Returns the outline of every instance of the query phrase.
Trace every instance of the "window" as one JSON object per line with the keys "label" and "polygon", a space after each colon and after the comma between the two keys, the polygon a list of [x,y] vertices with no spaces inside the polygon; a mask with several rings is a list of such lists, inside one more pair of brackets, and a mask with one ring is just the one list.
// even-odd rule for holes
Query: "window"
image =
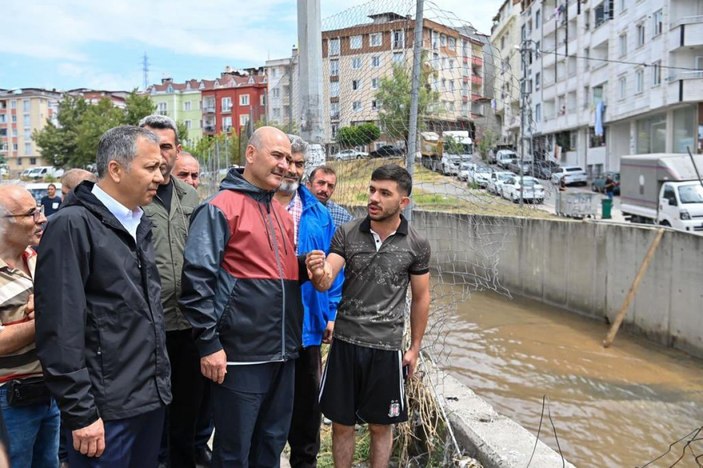
{"label": "window", "polygon": [[249,122],[249,115],[247,114],[242,114],[244,115],[240,115],[239,119],[240,127],[242,127],[246,126]]}
{"label": "window", "polygon": [[652,68],[653,86],[659,86],[661,83],[661,61],[657,61],[652,64]]}
{"label": "window", "polygon": [[250,98],[249,94],[244,94],[239,96],[239,105],[242,106],[248,106],[250,103]]}
{"label": "window", "polygon": [[356,91],[357,90],[361,89],[361,80],[359,79],[355,80],[352,80],[352,89]]}
{"label": "window", "polygon": [[536,122],[540,122],[542,119],[542,115],[541,104],[539,103],[538,102],[535,106],[535,118]]}
{"label": "window", "polygon": [[352,64],[352,69],[358,69],[362,68],[362,58],[360,57],[353,57],[355,58],[352,58],[351,66]]}
{"label": "window", "polygon": [[272,114],[274,118],[279,118],[280,116],[280,108],[275,108],[272,110]]}
{"label": "window", "polygon": [[186,120],[184,121],[186,129],[189,129],[189,131],[192,127],[192,121],[190,120]]}
{"label": "window", "polygon": [[614,0],[605,0],[594,9],[595,18],[595,27],[597,28],[606,21],[613,19]]}
{"label": "window", "polygon": [[627,53],[627,35],[626,33],[622,33],[619,37],[619,53],[621,57],[625,56]]}
{"label": "window", "polygon": [[37,158],[35,157],[31,157],[29,160],[29,164],[32,165],[36,165],[37,161]]}
{"label": "window", "polygon": [[358,112],[362,110],[362,105],[361,101],[354,101],[352,104],[352,110],[356,112]]}
{"label": "window", "polygon": [[232,119],[229,115],[228,117],[224,117],[222,120],[222,131],[227,132],[231,131],[232,127]]}
{"label": "window", "polygon": [[369,35],[369,45],[372,47],[380,47],[382,44],[382,33],[373,33]]}
{"label": "window", "polygon": [[350,36],[350,48],[353,49],[360,49],[362,46],[362,36],[360,35]]}
{"label": "window", "polygon": [[[159,102],[158,105],[158,113],[161,115],[167,115],[167,103],[165,102]],[[27,125],[26,122],[25,125]]]}
{"label": "window", "polygon": [[455,61],[453,59],[449,59],[448,62],[448,66],[449,70],[453,70],[455,66]]}
{"label": "window", "polygon": [[639,23],[636,27],[636,47],[639,48],[644,46],[645,40],[645,27],[644,23]]}
{"label": "window", "polygon": [[626,98],[627,85],[627,81],[626,76],[621,76],[618,81],[619,97],[621,100]]}
{"label": "window", "polygon": [[541,23],[541,10],[537,10],[535,14],[535,29],[537,29],[540,27]]}
{"label": "window", "polygon": [[270,71],[271,78],[276,78],[277,74],[277,70],[276,68],[272,68]]}
{"label": "window", "polygon": [[538,71],[535,75],[535,90],[539,90],[540,89],[541,79],[541,73],[539,72]]}
{"label": "window", "polygon": [[24,99],[23,102],[23,112],[30,112],[31,110],[31,103],[29,99]]}
{"label": "window", "polygon": [[371,88],[374,89],[378,89],[379,85],[379,79],[377,78],[372,78],[371,83]]}
{"label": "window", "polygon": [[335,38],[337,39],[330,39],[329,42],[329,55],[331,56],[335,55],[339,55],[340,51],[340,42],[339,38]]}
{"label": "window", "polygon": [[381,61],[381,57],[379,56],[372,56],[371,59],[371,66],[375,68],[380,67]]}
{"label": "window", "polygon": [[266,104],[266,98],[265,94],[261,94],[260,97],[260,106],[265,106]]}
{"label": "window", "polygon": [[372,100],[371,103],[371,109],[375,111],[378,110],[378,104],[377,100]]}
{"label": "window", "polygon": [[25,128],[23,134],[25,140],[31,139],[31,128]]}
{"label": "window", "polygon": [[24,116],[23,114],[23,124],[25,128],[30,127],[31,127],[31,118],[29,114],[25,114]]}
{"label": "window", "polygon": [[456,49],[456,39],[452,37],[449,37],[448,40],[448,48],[452,49],[452,50]]}
{"label": "window", "polygon": [[330,97],[339,97],[339,82],[331,82],[330,85]]}
{"label": "window", "polygon": [[339,60],[337,59],[332,59],[334,60],[330,60],[330,76],[338,76],[339,70]]}
{"label": "window", "polygon": [[330,116],[332,120],[339,120],[340,117],[339,104],[338,102],[332,102],[334,103],[330,103]]}
{"label": "window", "polygon": [[16,109],[17,107],[17,101],[15,100],[11,100],[11,109]]}
{"label": "window", "polygon": [[405,47],[405,34],[404,30],[394,30],[392,33],[392,48],[395,49],[401,49]]}
{"label": "window", "polygon": [[618,11],[622,14],[627,8],[627,0],[618,0]]}
{"label": "window", "polygon": [[225,97],[221,99],[221,102],[222,112],[227,112],[231,111],[232,106],[232,102],[231,97]]}
{"label": "window", "polygon": [[336,124],[332,124],[331,127],[331,135],[333,139],[336,138],[337,133],[338,129],[338,125]]}
{"label": "window", "polygon": [[393,63],[398,64],[403,64],[404,60],[404,54],[401,52],[397,52],[393,53]]}
{"label": "window", "polygon": [[446,47],[447,43],[447,37],[445,34],[441,34],[440,37],[440,43],[441,47]]}
{"label": "window", "polygon": [[275,98],[279,98],[280,96],[280,88],[273,88],[272,91],[272,96]]}
{"label": "window", "polygon": [[642,93],[644,89],[644,70],[641,68],[635,71],[636,94],[637,93]]}
{"label": "window", "polygon": [[24,154],[28,155],[32,153],[32,147],[31,143],[25,143],[24,146]]}
{"label": "window", "polygon": [[184,111],[189,112],[187,111],[191,111],[191,107],[192,105],[191,101],[185,101],[184,104]]}
{"label": "window", "polygon": [[659,8],[653,15],[653,36],[657,36],[663,33],[663,10]]}

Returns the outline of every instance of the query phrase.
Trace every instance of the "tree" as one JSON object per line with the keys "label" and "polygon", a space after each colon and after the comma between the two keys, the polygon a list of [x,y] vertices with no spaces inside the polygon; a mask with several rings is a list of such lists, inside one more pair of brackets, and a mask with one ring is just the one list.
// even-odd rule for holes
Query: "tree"
{"label": "tree", "polygon": [[184,121],[177,121],[176,124],[177,132],[180,144],[181,143],[182,144],[188,140],[188,128],[185,123]]}
{"label": "tree", "polygon": [[77,138],[78,134],[78,128],[85,112],[89,105],[81,96],[64,95],[58,106],[57,125],[48,119],[47,124],[41,131],[34,130],[32,137],[39,147],[43,159],[50,161],[57,167],[69,165],[73,166],[70,161],[78,152]]}
{"label": "tree", "polygon": [[88,106],[77,129],[77,153],[69,161],[73,167],[83,167],[96,161],[96,157],[98,145],[101,136],[109,129],[120,125],[124,123],[124,111],[114,106],[110,98],[104,97],[97,104]]}
{"label": "tree", "polygon": [[142,94],[138,94],[137,90],[135,89],[127,96],[125,113],[123,123],[127,125],[138,125],[139,121],[144,117],[152,114],[156,111],[156,106],[149,95]]}
{"label": "tree", "polygon": [[379,138],[381,134],[379,127],[372,123],[364,123],[359,125],[340,128],[337,133],[336,140],[342,147],[351,147],[368,145]]}
{"label": "tree", "polygon": [[[400,64],[394,64],[391,77],[382,78],[375,98],[380,104],[379,119],[384,132],[387,136],[405,141],[407,148],[410,114],[411,90],[411,77],[410,71]],[[434,76],[431,67],[423,67],[421,75],[421,85],[419,89],[418,110],[418,131],[422,131],[422,117],[427,115],[429,109],[439,101],[439,92],[431,90],[428,80]]]}

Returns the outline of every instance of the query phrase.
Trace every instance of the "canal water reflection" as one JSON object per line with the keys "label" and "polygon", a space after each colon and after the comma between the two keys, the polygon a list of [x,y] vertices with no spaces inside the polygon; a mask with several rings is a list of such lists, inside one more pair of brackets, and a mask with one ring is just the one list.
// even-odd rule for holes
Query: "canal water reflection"
{"label": "canal water reflection", "polygon": [[[449,322],[445,351],[449,351],[446,369],[494,406],[498,412],[513,419],[536,435],[542,411],[542,397],[546,394],[562,452],[576,466],[616,467],[642,466],[667,450],[670,444],[703,425],[703,361],[620,332],[612,348],[604,349],[601,343],[607,332],[607,325],[523,298],[510,299],[493,293],[473,293],[467,301],[459,305],[455,316]],[[545,410],[540,439],[556,450],[557,444]],[[670,454],[651,466],[671,466],[682,453],[683,442],[674,446]],[[689,451],[677,467],[698,466]],[[691,445],[697,455],[703,453],[703,441]]]}

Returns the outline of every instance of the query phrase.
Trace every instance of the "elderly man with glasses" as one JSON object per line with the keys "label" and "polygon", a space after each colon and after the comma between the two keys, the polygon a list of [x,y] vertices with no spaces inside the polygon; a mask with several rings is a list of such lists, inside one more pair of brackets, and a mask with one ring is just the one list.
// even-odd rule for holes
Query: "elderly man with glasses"
{"label": "elderly man with glasses", "polygon": [[58,467],[59,423],[59,409],[51,398],[42,376],[42,370],[35,347],[35,325],[33,300],[36,254],[33,249],[40,241],[46,219],[43,208],[38,206],[30,192],[18,185],[0,186],[0,408],[8,429],[11,466],[24,467]]}

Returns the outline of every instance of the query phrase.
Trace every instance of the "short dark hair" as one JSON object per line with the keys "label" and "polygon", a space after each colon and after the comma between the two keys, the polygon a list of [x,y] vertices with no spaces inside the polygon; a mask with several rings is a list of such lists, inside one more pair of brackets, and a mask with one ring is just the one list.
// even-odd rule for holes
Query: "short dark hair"
{"label": "short dark hair", "polygon": [[146,127],[160,130],[169,129],[173,130],[175,137],[175,142],[177,146],[179,143],[179,136],[176,122],[174,120],[167,116],[157,114],[153,114],[145,117],[141,119],[138,126],[143,128]]}
{"label": "short dark hair", "polygon": [[52,188],[56,189],[56,185],[52,183],[51,183],[49,184],[48,184],[47,188],[49,188],[54,187]]}
{"label": "short dark hair", "polygon": [[319,171],[323,173],[332,175],[337,176],[336,172],[332,167],[324,165],[320,165],[313,169],[308,178],[308,180],[312,181],[314,180],[317,173]]}
{"label": "short dark hair", "polygon": [[408,171],[404,168],[395,164],[387,164],[374,170],[371,176],[371,181],[382,180],[388,180],[396,182],[400,190],[406,194],[406,196],[410,196],[412,191],[412,179]]}

